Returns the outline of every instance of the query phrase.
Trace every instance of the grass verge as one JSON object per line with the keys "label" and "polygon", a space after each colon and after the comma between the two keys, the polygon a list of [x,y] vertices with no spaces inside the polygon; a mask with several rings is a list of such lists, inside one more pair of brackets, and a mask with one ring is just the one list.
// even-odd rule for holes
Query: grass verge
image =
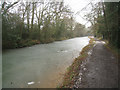
{"label": "grass verge", "polygon": [[113,53],[113,54],[116,58],[120,59],[120,50],[112,45],[106,40],[105,39],[106,44],[104,45],[109,51]]}
{"label": "grass verge", "polygon": [[94,43],[93,44],[94,38],[89,37],[90,39],[89,44],[83,48],[81,52],[79,57],[75,58],[74,61],[71,66],[68,67],[66,73],[65,73],[62,85],[58,86],[58,88],[72,88],[75,83],[77,79],[76,77],[79,75],[80,66],[82,62],[82,61],[86,59],[88,55],[88,51],[93,47]]}

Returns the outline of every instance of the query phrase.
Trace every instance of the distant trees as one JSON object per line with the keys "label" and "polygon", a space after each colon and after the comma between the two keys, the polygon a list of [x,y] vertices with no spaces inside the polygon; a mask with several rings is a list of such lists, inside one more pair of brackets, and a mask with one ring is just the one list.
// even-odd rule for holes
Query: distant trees
{"label": "distant trees", "polygon": [[78,23],[76,25],[75,19],[74,21],[73,13],[68,7],[64,5],[64,2],[55,2],[54,0],[44,1],[39,0],[36,2],[22,2],[19,0],[17,2],[13,2],[12,4],[8,2],[4,2],[2,5],[2,27],[3,27],[2,30],[3,36],[2,34],[3,40],[3,48],[14,48],[27,46],[32,45],[38,43],[46,43],[51,42],[57,40],[62,40],[78,36],[83,36],[83,30],[85,30],[85,27],[82,25]]}
{"label": "distant trees", "polygon": [[80,36],[85,36],[86,32],[85,31],[85,26],[81,24],[77,23],[74,30],[76,31],[74,31],[75,35],[79,37]]}

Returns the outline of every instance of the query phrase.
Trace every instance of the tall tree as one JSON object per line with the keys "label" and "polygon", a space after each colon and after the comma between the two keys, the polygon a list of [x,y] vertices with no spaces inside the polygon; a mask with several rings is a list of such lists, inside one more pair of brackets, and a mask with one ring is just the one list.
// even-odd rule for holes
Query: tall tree
{"label": "tall tree", "polygon": [[33,28],[34,17],[36,4],[34,1],[32,4],[32,14],[31,27],[31,31]]}
{"label": "tall tree", "polygon": [[29,33],[30,25],[30,2],[26,2],[27,8],[27,27]]}

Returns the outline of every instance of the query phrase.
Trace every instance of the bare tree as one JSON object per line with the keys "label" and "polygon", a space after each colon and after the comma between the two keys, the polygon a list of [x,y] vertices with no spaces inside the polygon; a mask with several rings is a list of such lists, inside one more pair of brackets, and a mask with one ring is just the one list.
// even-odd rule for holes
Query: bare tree
{"label": "bare tree", "polygon": [[26,2],[27,8],[27,27],[29,33],[30,25],[30,2]]}
{"label": "bare tree", "polygon": [[36,4],[34,1],[32,4],[32,14],[31,27],[31,31],[33,28],[34,16],[35,12]]}

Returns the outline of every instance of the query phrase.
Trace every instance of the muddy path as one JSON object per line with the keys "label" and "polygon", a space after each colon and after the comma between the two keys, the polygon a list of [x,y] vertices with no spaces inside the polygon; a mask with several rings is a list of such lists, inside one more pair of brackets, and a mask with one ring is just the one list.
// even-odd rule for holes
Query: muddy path
{"label": "muddy path", "polygon": [[118,88],[118,59],[114,57],[114,55],[105,47],[103,42],[101,41],[96,41],[96,43],[93,48],[93,49],[90,50],[88,58],[83,62],[82,62],[80,71],[79,78],[74,86],[76,88]]}

